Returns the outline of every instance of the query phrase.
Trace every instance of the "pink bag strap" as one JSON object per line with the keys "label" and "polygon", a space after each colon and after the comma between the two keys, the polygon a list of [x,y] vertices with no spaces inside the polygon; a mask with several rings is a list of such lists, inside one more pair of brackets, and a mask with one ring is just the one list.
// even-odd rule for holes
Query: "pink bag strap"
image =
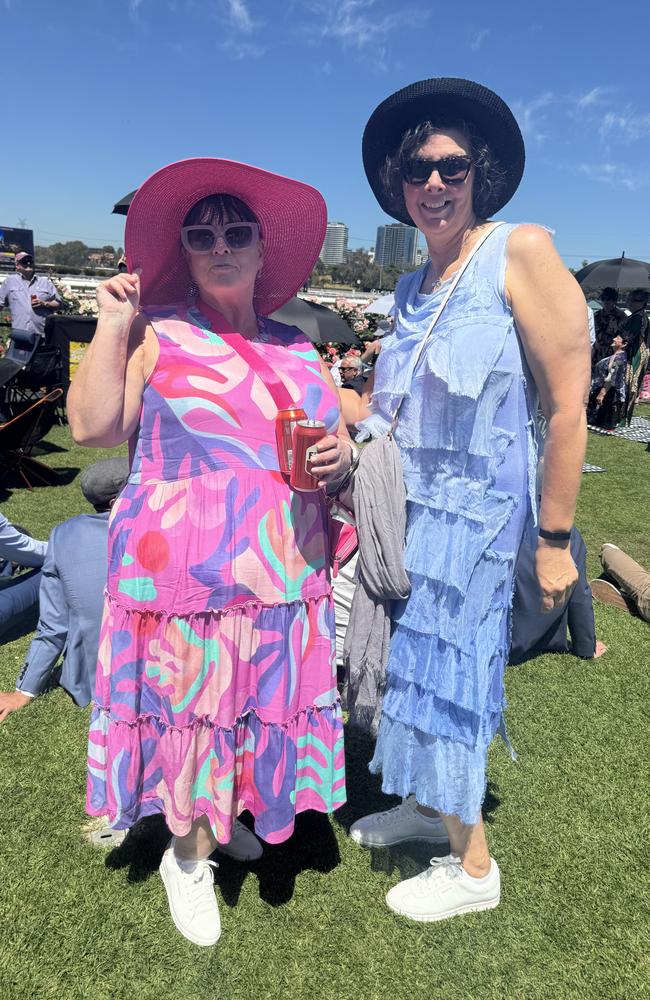
{"label": "pink bag strap", "polygon": [[295,407],[296,404],[287,388],[274,369],[260,354],[253,343],[238,333],[234,332],[222,335],[224,340],[249,366],[261,378],[279,410]]}

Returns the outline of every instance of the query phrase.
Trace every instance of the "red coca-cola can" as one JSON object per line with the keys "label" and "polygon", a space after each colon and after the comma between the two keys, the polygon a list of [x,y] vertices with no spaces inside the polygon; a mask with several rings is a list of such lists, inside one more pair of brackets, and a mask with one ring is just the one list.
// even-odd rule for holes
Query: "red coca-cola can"
{"label": "red coca-cola can", "polygon": [[318,489],[318,479],[311,473],[310,460],[317,450],[317,444],[326,435],[325,422],[314,420],[299,420],[293,433],[293,463],[291,469],[290,486],[297,491],[313,491]]}
{"label": "red coca-cola can", "polygon": [[280,471],[284,474],[290,474],[293,461],[293,433],[296,426],[299,421],[306,419],[306,412],[301,407],[293,407],[278,411],[276,418],[276,439]]}

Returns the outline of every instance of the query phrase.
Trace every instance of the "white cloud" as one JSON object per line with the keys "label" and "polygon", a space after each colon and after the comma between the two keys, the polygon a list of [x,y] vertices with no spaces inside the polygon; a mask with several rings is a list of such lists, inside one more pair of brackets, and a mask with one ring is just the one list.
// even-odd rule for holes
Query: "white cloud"
{"label": "white cloud", "polygon": [[381,46],[388,38],[393,31],[400,27],[413,24],[416,17],[421,21],[429,16],[427,11],[416,11],[412,8],[404,8],[383,13],[376,0],[335,0],[329,3],[318,0],[307,0],[306,5],[316,17],[307,30],[324,38],[332,38],[337,40],[344,46],[362,49],[370,45]]}
{"label": "white cloud", "polygon": [[261,58],[267,51],[266,47],[256,42],[253,37],[264,22],[254,19],[251,13],[250,6],[247,0],[221,0],[220,13],[217,18],[221,23],[223,28],[222,35],[223,40],[219,44],[219,48],[231,59],[237,61],[245,59],[249,60]]}
{"label": "white cloud", "polygon": [[249,9],[245,0],[227,0],[227,8],[229,20],[233,28],[245,34],[249,34],[255,29],[255,24],[251,16]]}
{"label": "white cloud", "polygon": [[615,111],[609,111],[604,114],[599,131],[601,138],[607,140],[634,141],[650,135],[650,114],[641,114],[631,107],[631,106]]}
{"label": "white cloud", "polygon": [[546,111],[551,105],[557,102],[557,98],[552,91],[545,91],[528,101],[518,100],[513,102],[512,109],[525,138],[538,144],[542,144],[549,137]]}
{"label": "white cloud", "polygon": [[616,162],[588,163],[578,163],[576,168],[578,173],[590,179],[618,189],[623,188],[632,192],[636,191],[650,183],[650,177],[646,174],[635,171],[624,165]]}
{"label": "white cloud", "polygon": [[237,61],[245,59],[254,59],[262,57],[267,52],[264,47],[254,43],[235,38],[231,38],[220,44],[220,49],[233,59]]}
{"label": "white cloud", "polygon": [[594,87],[581,96],[576,99],[576,111],[581,112],[595,105],[602,104],[612,89],[599,85]]}
{"label": "white cloud", "polygon": [[129,17],[134,21],[139,21],[139,10],[144,0],[128,0],[128,7]]}
{"label": "white cloud", "polygon": [[471,50],[478,51],[482,46],[484,42],[490,34],[491,30],[490,28],[484,28],[473,32],[469,46]]}

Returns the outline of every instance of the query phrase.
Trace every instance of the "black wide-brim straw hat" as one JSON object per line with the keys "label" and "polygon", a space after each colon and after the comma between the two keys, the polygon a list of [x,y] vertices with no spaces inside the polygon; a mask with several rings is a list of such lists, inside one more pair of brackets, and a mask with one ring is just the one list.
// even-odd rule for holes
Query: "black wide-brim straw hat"
{"label": "black wide-brim straw hat", "polygon": [[435,122],[442,116],[462,119],[473,126],[490,147],[505,173],[505,182],[498,195],[486,204],[484,211],[486,217],[495,214],[512,198],[522,178],[525,161],[525,148],[523,138],[515,117],[505,102],[494,92],[475,82],[460,78],[443,77],[418,81],[390,95],[373,111],[364,131],[362,143],[363,162],[368,181],[381,207],[388,215],[408,225],[414,225],[407,212],[399,213],[390,203],[382,184],[380,174],[387,155],[396,150],[405,131],[427,121]]}

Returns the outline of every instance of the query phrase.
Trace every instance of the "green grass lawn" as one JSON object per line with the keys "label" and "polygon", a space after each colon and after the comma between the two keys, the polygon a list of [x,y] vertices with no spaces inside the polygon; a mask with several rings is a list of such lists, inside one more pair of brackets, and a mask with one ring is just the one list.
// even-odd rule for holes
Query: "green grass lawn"
{"label": "green grass lawn", "polygon": [[[157,867],[165,840],[165,830],[154,822],[148,834],[107,854],[90,846],[82,837],[87,711],[78,710],[61,691],[42,698],[0,725],[0,999],[168,1000],[308,1000],[465,1000],[469,998],[637,998],[650,996],[648,854],[648,720],[650,701],[650,626],[617,610],[596,606],[597,630],[610,651],[595,663],[564,656],[543,656],[507,670],[509,732],[520,756],[514,764],[498,739],[491,750],[490,785],[485,808],[490,844],[502,870],[502,903],[498,909],[433,925],[413,924],[395,917],[384,905],[384,892],[400,878],[420,870],[429,857],[418,845],[368,853],[346,838],[348,824],[366,811],[389,804],[365,768],[371,748],[358,736],[348,737],[349,804],[332,818],[303,814],[291,842],[266,849],[262,861],[248,867],[223,859],[216,875],[224,933],[216,949],[196,949],[174,931]],[[584,475],[577,520],[589,547],[589,573],[597,576],[599,546],[605,539],[620,544],[650,567],[650,455],[642,444],[590,435],[588,461],[606,467],[606,474]],[[85,509],[75,473],[98,456],[72,446],[66,427],[52,430],[45,461],[63,471],[66,485],[34,490],[16,489],[2,501],[2,512],[43,538],[54,524]],[[11,690],[30,639],[22,634],[1,646],[0,687]]]}

